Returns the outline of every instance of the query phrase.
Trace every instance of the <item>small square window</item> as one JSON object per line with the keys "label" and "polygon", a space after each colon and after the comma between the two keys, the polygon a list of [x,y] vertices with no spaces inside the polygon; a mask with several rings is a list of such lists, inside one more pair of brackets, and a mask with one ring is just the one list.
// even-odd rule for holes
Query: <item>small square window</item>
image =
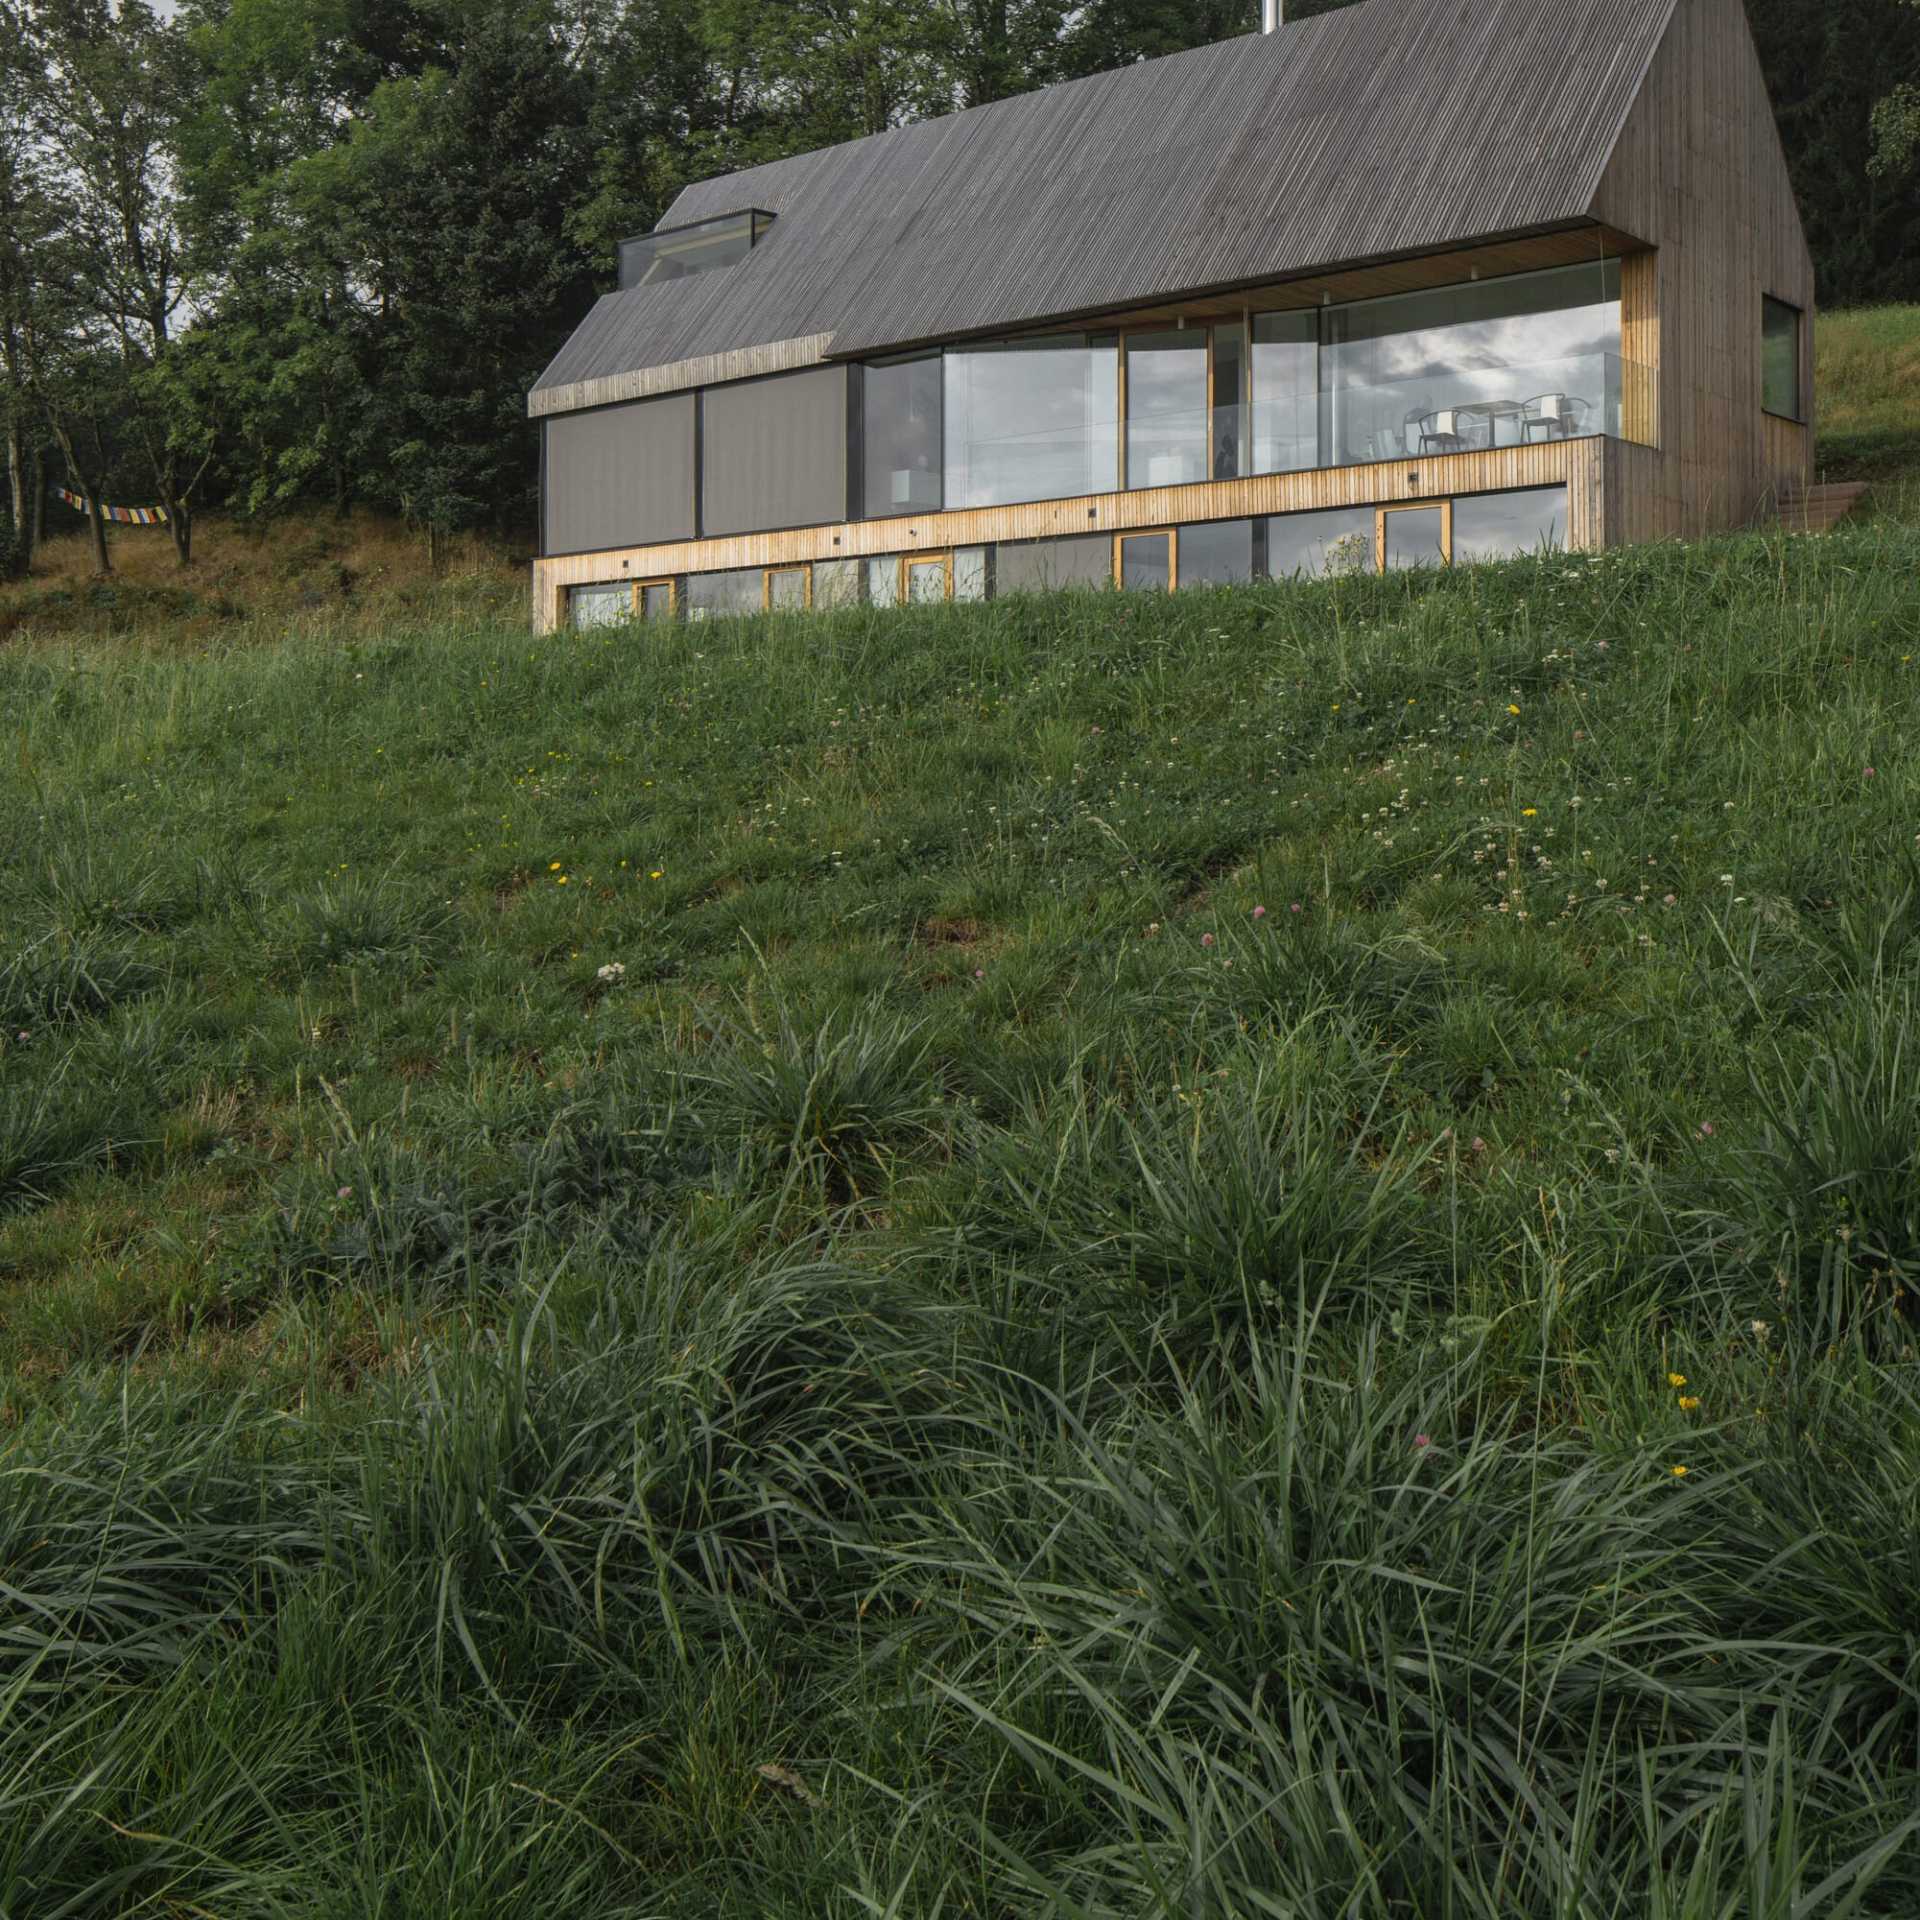
{"label": "small square window", "polygon": [[1804,420],[1801,389],[1802,315],[1799,309],[1771,297],[1763,297],[1762,403],[1764,411],[1793,420]]}

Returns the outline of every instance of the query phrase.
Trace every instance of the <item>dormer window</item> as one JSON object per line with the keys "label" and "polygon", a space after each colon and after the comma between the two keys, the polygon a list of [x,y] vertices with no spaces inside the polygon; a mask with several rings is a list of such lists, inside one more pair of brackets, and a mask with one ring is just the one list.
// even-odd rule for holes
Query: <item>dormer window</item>
{"label": "dormer window", "polygon": [[619,284],[622,291],[661,281],[681,278],[739,264],[771,227],[776,216],[763,210],[749,209],[630,239],[621,243]]}

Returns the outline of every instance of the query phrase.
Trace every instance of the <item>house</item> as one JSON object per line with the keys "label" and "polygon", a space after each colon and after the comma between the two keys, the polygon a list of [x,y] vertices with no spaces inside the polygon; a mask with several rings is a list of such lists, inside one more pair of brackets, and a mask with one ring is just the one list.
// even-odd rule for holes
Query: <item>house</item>
{"label": "house", "polygon": [[542,441],[543,539],[534,570],[536,623],[982,597],[1062,582],[1169,588],[1353,566],[1460,562],[1554,543],[1581,549],[1736,526],[1808,480],[1813,271],[1742,0],[1364,0],[1361,5],[700,183],[682,193],[657,231],[623,248],[619,289],[600,299],[529,396]]}

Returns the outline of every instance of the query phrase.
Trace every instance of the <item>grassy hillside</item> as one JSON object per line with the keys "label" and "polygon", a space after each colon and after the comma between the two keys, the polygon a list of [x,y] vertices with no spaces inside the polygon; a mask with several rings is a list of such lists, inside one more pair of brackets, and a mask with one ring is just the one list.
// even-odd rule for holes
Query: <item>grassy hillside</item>
{"label": "grassy hillside", "polygon": [[1885,306],[1819,316],[1816,328],[1816,373],[1818,460],[1824,478],[1875,480],[1911,501],[1920,468],[1920,306]]}
{"label": "grassy hillside", "polygon": [[1818,541],[1744,540],[1387,580],[799,618],[531,641],[511,623],[396,620],[378,640],[168,654],[20,646],[0,656],[8,744],[0,779],[0,1207],[6,1502],[0,1509],[0,1913],[1751,1916],[1912,1913],[1920,1903],[1920,1428],[1909,1305],[1920,1256],[1919,533],[1886,519]]}

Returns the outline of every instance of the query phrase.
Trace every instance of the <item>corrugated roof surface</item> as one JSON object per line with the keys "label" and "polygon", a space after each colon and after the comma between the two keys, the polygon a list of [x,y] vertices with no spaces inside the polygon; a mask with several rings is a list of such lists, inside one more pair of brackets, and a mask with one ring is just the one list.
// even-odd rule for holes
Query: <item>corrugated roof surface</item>
{"label": "corrugated roof surface", "polygon": [[676,225],[752,205],[781,216],[747,261],[724,270],[603,296],[540,380],[540,390],[814,334],[832,334],[835,356],[990,330],[1546,225],[1584,215],[1676,0],[1369,0],[1359,6],[704,182],[683,191],[661,224]]}

